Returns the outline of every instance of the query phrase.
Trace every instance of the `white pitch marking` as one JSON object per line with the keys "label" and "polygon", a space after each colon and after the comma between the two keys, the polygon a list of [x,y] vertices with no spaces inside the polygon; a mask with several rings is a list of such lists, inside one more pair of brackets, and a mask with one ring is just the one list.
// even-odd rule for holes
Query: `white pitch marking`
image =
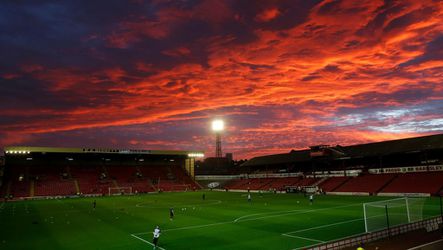
{"label": "white pitch marking", "polygon": [[358,218],[360,219],[355,219],[351,220],[343,221],[335,223],[327,224],[319,226],[303,229],[295,231],[287,232],[281,235],[297,233],[302,232],[308,231],[316,229],[324,228],[337,225],[344,224],[357,221],[363,220],[363,218]]}
{"label": "white pitch marking", "polygon": [[[184,207],[201,206],[205,206],[221,204],[223,202],[220,200],[213,200],[212,202],[208,203],[204,203],[186,204],[182,204],[184,205],[178,204],[179,207]],[[148,206],[153,204],[155,205],[155,203],[149,202],[143,202],[141,203],[136,204],[136,207],[143,208],[151,208],[153,207]],[[156,207],[154,206],[153,208],[167,208],[168,206],[160,206]],[[146,204],[147,206],[143,205]],[[169,206],[169,208],[170,207],[173,205]]]}
{"label": "white pitch marking", "polygon": [[308,238],[299,236],[290,235],[286,234],[281,234],[288,237],[297,238],[301,239],[315,242],[323,243],[326,241],[317,240],[312,238]]}
{"label": "white pitch marking", "polygon": [[199,228],[204,227],[219,225],[224,224],[228,224],[233,222],[231,221],[227,221],[229,222],[223,222],[208,224],[200,225],[190,226],[178,228],[168,229],[162,231],[166,232],[171,231],[183,230]]}
{"label": "white pitch marking", "polygon": [[285,216],[289,214],[302,214],[320,211],[335,209],[340,208],[348,207],[353,206],[360,205],[363,203],[355,203],[353,204],[345,205],[332,207],[319,209],[305,210],[296,210],[282,211],[282,214],[273,215],[260,217],[242,220],[240,221],[250,221],[262,219],[278,217]]}
{"label": "white pitch marking", "polygon": [[[297,210],[281,211],[282,214],[273,215],[260,217],[241,220],[235,220],[222,222],[207,224],[190,226],[178,228],[169,229],[161,230],[165,232],[168,231],[185,230],[190,229],[207,227],[226,224],[243,222],[263,219],[277,217],[285,216],[289,214],[302,214],[319,211],[328,210],[359,205],[363,203],[356,203],[348,205],[338,206],[327,208],[308,210]],[[134,233],[134,235],[142,235],[152,233],[150,232],[142,232],[138,233]],[[271,212],[267,214],[277,213],[275,212]],[[298,213],[294,212],[296,211],[300,211]]]}
{"label": "white pitch marking", "polygon": [[261,213],[251,214],[242,216],[235,219],[234,222],[238,222],[238,221],[243,219],[245,218],[252,217],[257,215],[274,214],[290,213],[295,212],[304,212],[307,210],[301,210],[297,209],[299,210],[295,210],[279,211],[273,212]]}
{"label": "white pitch marking", "polygon": [[[176,228],[161,230],[164,232],[175,231],[179,230],[183,230],[199,228],[212,226],[226,224],[233,223],[232,221],[228,221],[226,222],[221,222],[209,224],[198,225],[182,227],[178,228]],[[150,232],[142,232],[140,233],[135,233],[131,235],[142,235],[152,233]]]}
{"label": "white pitch marking", "polygon": [[[154,246],[154,244],[148,241],[133,234],[131,234],[132,237],[137,238],[137,239],[149,244],[152,246]],[[167,250],[161,247],[157,246],[157,248],[163,250]]]}

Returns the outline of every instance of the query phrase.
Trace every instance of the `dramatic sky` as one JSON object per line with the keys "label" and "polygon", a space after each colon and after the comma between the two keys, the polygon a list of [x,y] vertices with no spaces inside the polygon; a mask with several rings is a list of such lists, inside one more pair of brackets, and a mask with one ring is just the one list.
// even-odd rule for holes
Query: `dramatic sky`
{"label": "dramatic sky", "polygon": [[79,147],[84,146],[144,149],[201,149],[209,156],[214,154],[215,137],[210,130],[210,121],[215,118],[223,118],[228,125],[223,137],[223,152],[233,152],[236,159],[275,153],[282,153],[316,144],[344,145],[432,134],[443,132],[443,0],[408,0],[390,1],[368,0],[331,1],[299,0],[275,1],[268,0],[148,1],[79,1],[25,1],[3,0],[0,5],[0,147],[11,145]]}

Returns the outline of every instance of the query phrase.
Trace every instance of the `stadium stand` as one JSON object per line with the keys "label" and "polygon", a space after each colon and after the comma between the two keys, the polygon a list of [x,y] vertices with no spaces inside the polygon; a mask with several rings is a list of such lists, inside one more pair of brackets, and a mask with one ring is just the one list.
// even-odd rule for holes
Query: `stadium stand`
{"label": "stadium stand", "polygon": [[398,174],[398,177],[395,179],[388,185],[381,190],[381,192],[386,193],[428,193],[436,195],[442,190],[443,186],[443,172],[419,172],[415,173],[406,173]]}
{"label": "stadium stand", "polygon": [[6,196],[12,195],[15,196],[30,196],[30,181],[29,181],[25,178],[27,174],[28,170],[26,167],[21,166],[17,166],[17,167],[11,170],[10,177],[5,181],[5,185],[3,185],[2,192],[3,195]]}
{"label": "stadium stand", "polygon": [[183,185],[185,188],[192,189],[194,190],[199,188],[199,186],[196,182],[192,180],[188,174],[180,167],[173,167],[175,168],[171,168],[171,171],[176,180],[176,183]]}
{"label": "stadium stand", "polygon": [[286,186],[295,186],[300,180],[300,178],[296,177],[286,177],[284,178],[270,178],[271,182],[265,186],[264,185],[263,190],[268,190],[273,189],[280,190],[284,190]]}
{"label": "stadium stand", "polygon": [[303,178],[298,182],[295,184],[298,186],[310,186],[317,182],[320,179],[318,178]]}
{"label": "stadium stand", "polygon": [[268,186],[272,181],[272,179],[268,178],[252,178],[248,179],[244,179],[236,180],[232,181],[225,186],[225,187],[229,189],[246,190],[263,190],[265,186]]}
{"label": "stadium stand", "polygon": [[[85,194],[101,193],[105,193],[110,185],[105,186],[98,184],[103,181],[99,179],[101,175],[99,170],[97,167],[85,166],[79,166],[71,169],[71,174],[73,178],[77,181],[79,190],[76,190],[80,193]],[[105,182],[109,183],[108,181]]]}
{"label": "stadium stand", "polygon": [[151,192],[156,190],[152,186],[151,181],[143,176],[139,168],[135,166],[114,166],[110,167],[107,167],[109,175],[110,175],[111,179],[115,181],[116,186],[120,188],[123,187],[132,187],[133,191],[134,192],[138,193]]}
{"label": "stadium stand", "polygon": [[69,178],[63,179],[62,176],[63,172],[61,168],[49,167],[35,167],[30,170],[31,174],[31,178],[33,179],[34,192],[32,196],[43,196],[66,195],[75,195],[76,193],[75,185],[72,179],[67,179]]}
{"label": "stadium stand", "polygon": [[186,190],[190,188],[190,186],[184,184],[182,179],[178,178],[174,175],[173,170],[177,168],[182,169],[178,166],[169,167],[167,166],[151,166],[148,168],[144,167],[144,168],[140,167],[140,170],[143,176],[147,177],[150,181],[152,188],[158,191],[182,191]]}
{"label": "stadium stand", "polygon": [[339,187],[351,179],[351,177],[344,176],[342,177],[331,177],[326,180],[319,185],[319,186],[322,190],[326,192],[330,192],[334,191]]}
{"label": "stadium stand", "polygon": [[[347,146],[334,145],[336,146],[322,145],[312,146],[308,149],[300,150],[292,150],[287,153],[255,157],[241,165],[244,174],[249,174],[257,171],[277,173],[302,173],[306,176],[321,178],[318,182],[308,178],[297,183],[294,185],[303,186],[316,185],[325,192],[357,192],[373,194],[381,193],[421,193],[437,195],[443,193],[443,182],[442,178],[443,172],[443,134],[434,135]],[[245,184],[233,182],[230,187],[244,189]],[[266,185],[271,186],[278,181],[274,180]]]}
{"label": "stadium stand", "polygon": [[[306,150],[293,150],[288,153],[256,157],[244,163],[234,171],[238,174],[230,181],[225,182],[222,188],[246,190],[283,190],[287,187],[317,186],[325,192],[361,192],[373,194],[382,193],[417,193],[438,194],[442,192],[443,184],[443,134],[373,143],[345,146],[333,146],[323,145],[313,146]],[[50,148],[54,153],[38,151],[29,153],[27,149],[20,154],[5,154],[6,164],[0,194],[18,197],[81,194],[107,194],[110,188],[132,187],[133,192],[170,191],[180,191],[200,188],[184,167],[188,154],[184,151],[182,155],[169,151],[159,151],[157,156],[148,150],[131,150],[65,149]],[[13,152],[21,150],[14,147]],[[29,155],[32,161],[26,161]],[[51,166],[45,166],[49,162]]]}
{"label": "stadium stand", "polygon": [[359,192],[376,193],[387,183],[393,179],[396,178],[396,174],[365,174],[357,177],[354,177],[350,179],[345,183],[336,189],[335,191],[340,192]]}
{"label": "stadium stand", "polygon": [[[9,194],[15,197],[47,196],[85,194],[107,194],[110,188],[131,187],[134,192],[138,193],[158,191],[181,191],[198,189],[199,187],[185,172],[181,167],[175,167],[171,169],[164,167],[141,167],[139,173],[135,167],[117,167],[113,166],[104,171],[100,168],[94,167],[81,167],[71,168],[71,174],[70,178],[64,179],[61,175],[60,168],[56,168],[52,167],[46,168],[33,169],[29,179],[24,178],[19,182],[19,176],[23,176],[22,171],[16,171],[11,179],[9,192],[5,186],[0,193],[4,196]],[[78,185],[78,190],[75,186]]]}
{"label": "stadium stand", "polygon": [[240,180],[234,179],[236,180],[232,180],[226,183],[225,183],[224,187],[230,189],[241,189],[246,190],[249,183],[250,182],[249,179],[238,179]]}
{"label": "stadium stand", "polygon": [[12,195],[15,197],[26,197],[30,196],[30,182],[25,180],[21,181],[15,180],[11,182],[9,190],[11,190],[6,194]]}
{"label": "stadium stand", "polygon": [[282,178],[258,178],[240,179],[234,180],[224,185],[224,187],[229,189],[240,190],[275,190],[280,191],[284,190],[288,186],[309,186],[313,184],[320,179],[316,178],[312,178],[290,177],[286,177]]}
{"label": "stadium stand", "polygon": [[[344,176],[340,177],[333,177],[327,178],[317,186],[325,192],[350,192],[357,193],[359,192],[372,194],[383,193],[427,193],[435,195],[439,194],[443,188],[443,171],[438,172],[421,172],[398,174],[363,174],[359,176],[351,177]],[[251,178],[231,180],[224,185],[224,188],[236,190],[267,190],[274,189],[280,191],[290,186],[294,187],[312,186],[321,179],[313,178],[289,177],[277,178],[273,178]]]}
{"label": "stadium stand", "polygon": [[23,197],[67,196],[76,195],[102,195],[119,193],[130,190],[134,193],[141,193],[159,191],[177,191],[194,190],[200,188],[184,168],[188,155],[187,151],[157,151],[159,155],[154,155],[155,151],[141,150],[134,150],[134,154],[129,150],[113,150],[91,149],[24,147],[26,151],[18,147],[13,147],[6,156],[7,163],[5,169],[4,183],[0,187],[0,195],[11,199]]}

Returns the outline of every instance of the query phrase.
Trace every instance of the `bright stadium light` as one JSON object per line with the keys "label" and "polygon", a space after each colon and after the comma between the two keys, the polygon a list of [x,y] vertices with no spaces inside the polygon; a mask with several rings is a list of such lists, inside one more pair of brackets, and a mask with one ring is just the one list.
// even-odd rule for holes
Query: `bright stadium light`
{"label": "bright stadium light", "polygon": [[204,157],[204,154],[202,153],[190,153],[189,152],[188,157],[195,158],[200,158]]}
{"label": "bright stadium light", "polygon": [[219,132],[224,130],[224,121],[222,120],[214,120],[212,123],[212,130],[216,132]]}
{"label": "bright stadium light", "polygon": [[212,121],[212,129],[215,133],[216,137],[216,152],[215,157],[218,158],[222,158],[221,141],[221,136],[222,132],[224,129],[224,121],[220,119],[219,119]]}

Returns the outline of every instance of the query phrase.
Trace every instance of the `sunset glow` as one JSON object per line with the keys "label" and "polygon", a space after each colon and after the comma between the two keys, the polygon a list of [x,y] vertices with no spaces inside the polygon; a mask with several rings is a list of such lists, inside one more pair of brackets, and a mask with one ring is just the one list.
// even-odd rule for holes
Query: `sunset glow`
{"label": "sunset glow", "polygon": [[439,133],[443,132],[443,1],[378,1],[319,1],[313,0],[261,1],[207,0],[203,1],[42,1],[3,1],[0,5],[0,55],[0,148],[11,145],[78,147],[82,146],[152,149],[202,150],[214,153],[214,137],[208,126],[215,117],[222,117],[229,126],[225,128],[223,140],[224,151],[233,152],[236,159],[275,153],[283,153],[317,144],[345,145]]}

